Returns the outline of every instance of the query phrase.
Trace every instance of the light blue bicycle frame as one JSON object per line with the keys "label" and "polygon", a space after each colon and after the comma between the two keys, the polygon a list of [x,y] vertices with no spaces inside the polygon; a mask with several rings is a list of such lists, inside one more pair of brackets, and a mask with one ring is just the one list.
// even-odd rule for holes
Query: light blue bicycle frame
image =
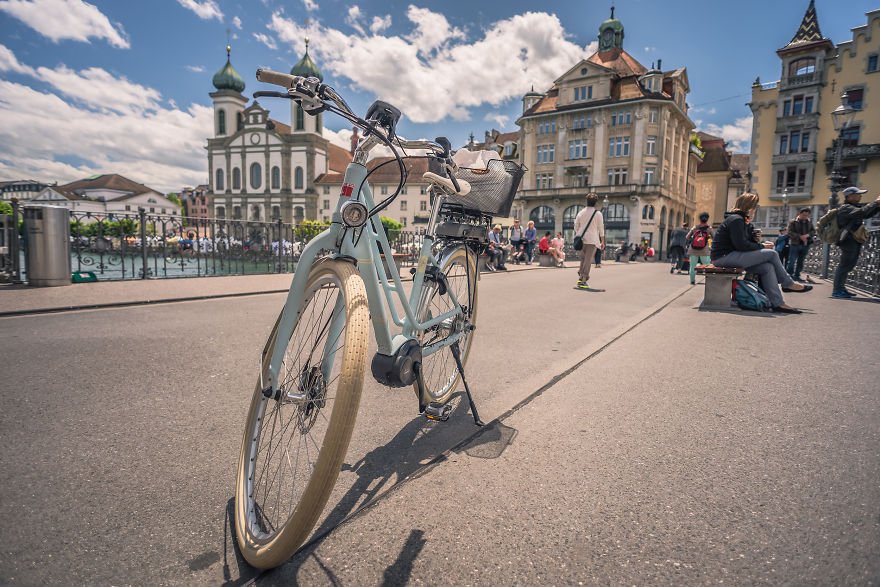
{"label": "light blue bicycle frame", "polygon": [[[349,198],[340,194],[329,228],[310,241],[302,251],[280,319],[275,347],[269,364],[269,382],[275,391],[279,385],[279,374],[289,339],[293,331],[303,299],[310,271],[320,250],[331,251],[330,258],[352,258],[356,260],[359,273],[365,285],[370,313],[379,353],[390,355],[407,340],[415,337],[417,333],[463,313],[462,306],[451,291],[447,293],[455,307],[422,323],[416,315],[422,294],[427,264],[438,265],[443,258],[435,258],[432,249],[435,240],[429,233],[424,236],[410,295],[407,299],[398,270],[391,257],[391,249],[378,215],[372,216],[362,229],[346,229],[341,222],[340,208]],[[366,181],[367,170],[364,165],[354,162],[347,167],[343,184],[362,187],[360,192],[351,196],[361,202],[370,210],[374,205],[371,188]],[[344,299],[339,295],[327,337],[327,346],[338,339],[345,324]],[[422,355],[427,356],[455,342],[463,336],[464,332],[456,332],[422,349]],[[336,349],[325,348],[322,370],[324,378],[328,380]],[[394,337],[389,327],[387,308],[390,312],[393,322],[402,330]],[[391,293],[395,293],[404,311],[404,317],[399,316]],[[389,254],[386,258],[389,277],[385,273],[379,249]],[[438,208],[444,196],[436,196],[434,206]],[[474,254],[469,248],[465,247],[466,255]],[[477,279],[476,269],[472,279]]]}

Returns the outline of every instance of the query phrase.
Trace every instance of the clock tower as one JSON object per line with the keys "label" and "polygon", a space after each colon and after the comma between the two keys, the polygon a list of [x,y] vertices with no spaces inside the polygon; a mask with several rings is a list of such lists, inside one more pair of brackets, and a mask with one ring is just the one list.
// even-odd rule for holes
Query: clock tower
{"label": "clock tower", "polygon": [[602,23],[599,28],[599,52],[619,51],[623,49],[624,28],[621,22],[613,16],[615,9],[612,5],[611,12],[611,17]]}

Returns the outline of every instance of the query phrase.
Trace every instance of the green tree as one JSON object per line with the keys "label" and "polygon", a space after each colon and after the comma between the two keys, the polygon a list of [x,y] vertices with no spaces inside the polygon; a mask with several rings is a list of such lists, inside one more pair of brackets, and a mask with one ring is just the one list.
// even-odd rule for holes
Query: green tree
{"label": "green tree", "polygon": [[386,233],[389,243],[397,239],[403,227],[401,223],[389,217],[381,216],[380,220]]}
{"label": "green tree", "polygon": [[11,203],[4,201],[0,201],[0,215],[12,215],[13,211]]}

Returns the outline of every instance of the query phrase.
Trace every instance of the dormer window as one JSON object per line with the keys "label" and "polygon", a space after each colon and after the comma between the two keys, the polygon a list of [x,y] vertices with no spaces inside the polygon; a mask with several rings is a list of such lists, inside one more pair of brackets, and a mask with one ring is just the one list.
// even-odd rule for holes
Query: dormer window
{"label": "dormer window", "polygon": [[574,100],[575,102],[588,100],[593,98],[593,86],[580,86],[574,88]]}

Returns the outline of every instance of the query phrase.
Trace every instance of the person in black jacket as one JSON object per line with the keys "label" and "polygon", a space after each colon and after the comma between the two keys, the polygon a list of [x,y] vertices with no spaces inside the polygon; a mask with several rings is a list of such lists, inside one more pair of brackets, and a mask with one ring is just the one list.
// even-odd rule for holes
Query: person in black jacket
{"label": "person in black jacket", "polygon": [[760,236],[751,223],[751,216],[758,207],[759,198],[756,194],[744,193],[736,199],[733,209],[725,214],[724,220],[716,230],[712,245],[711,257],[714,265],[720,267],[742,267],[759,276],[761,286],[769,299],[774,311],[784,313],[799,313],[801,311],[786,304],[780,290],[780,283],[784,292],[804,292],[812,290],[812,286],[801,284],[794,281],[784,268],[771,242],[759,243]]}
{"label": "person in black jacket", "polygon": [[834,276],[832,298],[847,299],[857,296],[846,290],[845,285],[848,274],[856,266],[861,250],[862,243],[858,239],[858,231],[863,224],[863,220],[880,213],[880,196],[873,202],[866,205],[860,203],[862,195],[868,191],[855,187],[849,187],[843,190],[844,203],[838,210],[836,219],[842,231],[838,245],[841,250],[841,257]]}

